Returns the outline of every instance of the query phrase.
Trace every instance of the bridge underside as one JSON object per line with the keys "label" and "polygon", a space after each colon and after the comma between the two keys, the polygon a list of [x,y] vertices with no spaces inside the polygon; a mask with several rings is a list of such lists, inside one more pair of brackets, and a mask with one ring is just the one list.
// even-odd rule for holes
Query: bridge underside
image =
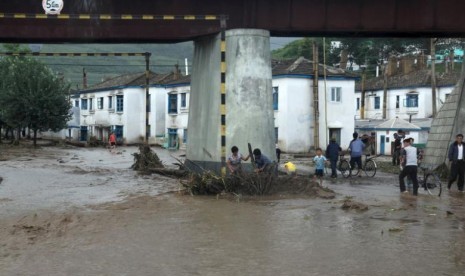
{"label": "bridge underside", "polygon": [[[144,14],[161,15],[228,15],[227,28],[253,28],[269,30],[272,36],[395,36],[426,37],[431,36],[452,37],[465,35],[465,16],[461,15],[465,7],[465,1],[455,0],[282,0],[204,0],[200,1],[184,0],[137,0],[125,1],[103,0],[91,0],[71,1],[67,0],[61,14],[81,14],[140,15]],[[5,17],[0,19],[0,41],[5,42],[165,42],[192,40],[201,36],[218,33],[220,29],[219,21],[149,20],[104,20],[94,19],[90,20],[74,19],[69,20],[51,19],[22,19]],[[40,0],[1,0],[0,5],[0,14],[44,14]]]}

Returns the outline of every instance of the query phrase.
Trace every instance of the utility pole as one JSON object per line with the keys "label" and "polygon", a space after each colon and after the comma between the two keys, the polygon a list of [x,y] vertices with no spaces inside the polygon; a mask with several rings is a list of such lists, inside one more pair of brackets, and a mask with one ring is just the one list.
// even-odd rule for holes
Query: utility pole
{"label": "utility pole", "polygon": [[431,41],[431,76],[432,96],[432,109],[433,117],[435,117],[437,112],[436,93],[436,83],[435,64],[436,59],[435,54],[435,46],[436,40],[435,38],[431,38],[430,43]]}
{"label": "utility pole", "polygon": [[146,68],[145,75],[145,87],[146,101],[145,99],[146,107],[146,117],[145,115],[146,122],[145,126],[146,125],[145,131],[146,131],[145,137],[145,141],[148,145],[149,143],[150,132],[151,132],[149,119],[151,110],[150,111],[151,106],[150,95],[149,91],[150,77],[150,59],[151,53],[146,52],[144,55],[145,57]]}
{"label": "utility pole", "polygon": [[319,103],[318,78],[319,74],[318,69],[319,69],[318,56],[318,46],[316,42],[317,41],[313,41],[313,91],[314,123],[314,145],[315,149],[319,147]]}
{"label": "utility pole", "polygon": [[361,119],[365,119],[365,87],[366,77],[365,68],[363,68],[362,70],[362,74],[361,91],[361,98],[360,103],[361,101],[360,113],[360,117]]}
{"label": "utility pole", "polygon": [[[383,119],[387,119],[387,94],[388,78],[387,69],[385,65],[384,75],[383,78],[384,76],[383,95],[383,109],[382,113],[383,115]],[[391,62],[391,61],[392,60],[388,61]]]}

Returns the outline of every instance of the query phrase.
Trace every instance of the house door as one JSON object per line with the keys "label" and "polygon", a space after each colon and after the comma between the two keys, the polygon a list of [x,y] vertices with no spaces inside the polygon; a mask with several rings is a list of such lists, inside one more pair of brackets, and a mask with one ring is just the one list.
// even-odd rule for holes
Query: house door
{"label": "house door", "polygon": [[87,141],[88,133],[88,127],[86,126],[81,126],[80,133],[80,141]]}
{"label": "house door", "polygon": [[177,129],[168,129],[168,133],[169,137],[168,146],[170,148],[177,148],[178,144],[178,142]]}
{"label": "house door", "polygon": [[384,155],[385,153],[385,135],[381,135],[380,142],[380,154]]}
{"label": "house door", "polygon": [[123,142],[123,126],[115,126],[114,130],[116,137],[117,143],[120,144]]}
{"label": "house door", "polygon": [[329,140],[334,137],[335,139],[336,137],[336,141],[340,146],[341,142],[341,129],[339,128],[330,128],[329,131]]}

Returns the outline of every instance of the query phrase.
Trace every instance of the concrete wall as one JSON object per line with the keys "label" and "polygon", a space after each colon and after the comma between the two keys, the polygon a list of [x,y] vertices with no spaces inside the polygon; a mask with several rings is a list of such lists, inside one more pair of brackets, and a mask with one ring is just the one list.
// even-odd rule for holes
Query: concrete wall
{"label": "concrete wall", "polygon": [[463,96],[464,90],[463,82],[465,77],[462,76],[456,87],[442,107],[433,121],[431,126],[425,153],[425,159],[424,163],[436,167],[445,163],[447,158],[447,154],[449,146],[455,138],[456,133],[464,133],[465,125],[464,119],[465,115],[464,109],[465,105]]}
{"label": "concrete wall", "polygon": [[[190,160],[199,166],[206,167],[207,165],[216,171],[220,171],[220,118],[219,114],[220,100],[220,35],[204,37],[195,41],[191,86],[190,111],[188,123],[191,130],[189,134],[189,142],[196,146],[187,148],[186,155],[186,159]],[[189,165],[188,160],[185,164]],[[194,164],[193,169],[197,168]]]}
{"label": "concrete wall", "polygon": [[[250,142],[254,148],[259,147],[264,154],[274,160],[275,156],[273,115],[271,88],[271,58],[269,40],[269,32],[262,30],[243,29],[239,30],[229,30],[226,34],[226,72],[226,146],[228,155],[230,148],[234,145],[238,146],[243,153],[247,153],[247,143]],[[221,156],[220,129],[220,36],[198,39],[195,46],[192,77],[189,124],[189,142],[196,146],[187,148],[187,159],[200,165],[219,172]]]}
{"label": "concrete wall", "polygon": [[226,146],[228,154],[230,153],[230,148],[235,145],[239,147],[243,153],[247,153],[247,143],[251,143],[253,148],[260,148],[262,152],[272,160],[276,160],[275,149],[274,128],[272,98],[272,81],[271,64],[270,39],[268,31],[262,30],[241,29],[239,30],[231,30],[226,33],[227,45],[226,58],[227,64],[226,87],[226,102],[227,114],[226,118],[227,122],[226,127],[227,138]]}

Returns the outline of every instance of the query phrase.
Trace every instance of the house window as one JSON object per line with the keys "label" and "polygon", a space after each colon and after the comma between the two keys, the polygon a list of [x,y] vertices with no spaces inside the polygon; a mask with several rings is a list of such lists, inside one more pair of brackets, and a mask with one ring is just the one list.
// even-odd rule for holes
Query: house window
{"label": "house window", "polygon": [[278,143],[278,137],[279,139],[278,134],[278,129],[276,126],[274,130],[275,130],[275,143]]}
{"label": "house window", "polygon": [[188,129],[184,129],[183,136],[183,143],[186,144],[187,144],[188,140]]}
{"label": "house window", "polygon": [[79,107],[79,100],[75,100],[75,107]]}
{"label": "house window", "polygon": [[185,98],[187,98],[186,94],[187,95],[186,93],[181,93],[181,108],[186,108],[187,106],[187,99]]}
{"label": "house window", "polygon": [[447,101],[450,95],[449,93],[447,94],[445,94],[445,100]]}
{"label": "house window", "polygon": [[88,108],[88,99],[81,99],[81,109],[83,110],[87,110]]}
{"label": "house window", "polygon": [[112,96],[108,96],[108,108],[111,109],[113,108],[113,104],[112,99],[113,97]]}
{"label": "house window", "polygon": [[405,106],[408,107],[418,107],[418,94],[407,94]]}
{"label": "house window", "polygon": [[398,94],[396,97],[396,109],[399,109],[400,105],[400,97]]}
{"label": "house window", "polygon": [[97,109],[103,109],[103,102],[104,98],[103,97],[99,97],[98,99],[97,97]]}
{"label": "house window", "polygon": [[272,88],[273,102],[273,108],[274,110],[278,110],[278,101],[279,89],[278,87],[274,87]]}
{"label": "house window", "polygon": [[360,108],[360,98],[357,98],[356,101],[356,110],[359,110]]}
{"label": "house window", "polygon": [[378,96],[374,98],[374,109],[380,109],[380,97]]}
{"label": "house window", "polygon": [[124,108],[124,106],[123,108],[124,100],[123,95],[117,95],[116,98],[116,111],[119,112],[123,112]]}
{"label": "house window", "polygon": [[93,110],[93,98],[89,98],[89,110]]}
{"label": "house window", "polygon": [[177,113],[177,94],[172,93],[174,94],[169,94],[168,105],[168,113]]}
{"label": "house window", "polygon": [[331,101],[334,102],[341,102],[341,87],[332,87],[331,90]]}

